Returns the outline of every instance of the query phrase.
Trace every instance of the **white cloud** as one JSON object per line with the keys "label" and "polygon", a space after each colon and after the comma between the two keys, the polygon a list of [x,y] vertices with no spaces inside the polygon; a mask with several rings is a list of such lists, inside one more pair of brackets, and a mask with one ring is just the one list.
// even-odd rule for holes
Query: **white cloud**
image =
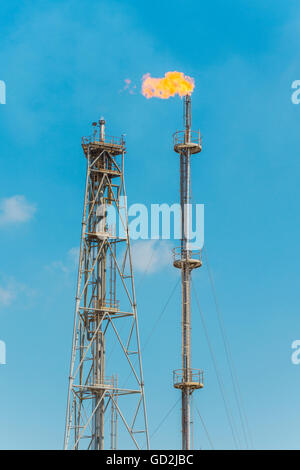
{"label": "white cloud", "polygon": [[79,258],[80,248],[78,247],[72,247],[68,252],[68,257],[74,267],[76,267],[78,266]]}
{"label": "white cloud", "polygon": [[31,298],[35,295],[35,291],[27,285],[20,283],[13,277],[9,277],[1,276],[0,287],[0,307],[7,307],[22,298],[22,303],[24,306],[24,298]]}
{"label": "white cloud", "polygon": [[133,267],[136,271],[153,273],[163,269],[164,268],[169,265],[171,265],[171,252],[172,248],[170,244],[166,241],[156,240],[149,240],[145,241],[136,241],[132,246],[132,255]]}
{"label": "white cloud", "polygon": [[11,287],[11,286],[4,287],[0,286],[0,307],[3,306],[9,306],[15,298],[15,293]]}
{"label": "white cloud", "polygon": [[79,247],[74,247],[69,250],[65,256],[63,262],[62,260],[58,260],[54,261],[46,267],[47,270],[52,271],[60,271],[66,274],[68,274],[72,272],[77,268],[79,260],[79,251],[80,251]]}
{"label": "white cloud", "polygon": [[[132,257],[133,267],[135,271],[142,272],[153,273],[159,271],[172,264],[172,255],[171,257],[172,247],[167,241],[155,240],[139,241],[134,242],[132,245]],[[49,271],[59,271],[67,274],[74,272],[78,267],[80,247],[72,247],[66,254],[63,260],[56,260],[49,264],[46,268]]]}
{"label": "white cloud", "polygon": [[34,204],[29,203],[23,195],[16,195],[8,198],[4,198],[0,200],[0,225],[8,225],[18,223],[24,223],[32,218],[36,210],[36,208]]}

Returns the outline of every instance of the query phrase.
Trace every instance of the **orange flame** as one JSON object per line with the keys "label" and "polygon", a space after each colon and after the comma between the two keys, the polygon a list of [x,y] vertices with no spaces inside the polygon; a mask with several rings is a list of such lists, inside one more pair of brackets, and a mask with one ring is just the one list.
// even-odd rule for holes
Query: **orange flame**
{"label": "orange flame", "polygon": [[152,78],[149,73],[143,76],[142,89],[142,94],[147,98],[157,97],[159,98],[166,99],[177,94],[181,96],[181,97],[188,94],[190,95],[193,91],[194,87],[194,79],[188,76],[186,76],[181,72],[174,71],[172,72],[167,72],[163,78]]}

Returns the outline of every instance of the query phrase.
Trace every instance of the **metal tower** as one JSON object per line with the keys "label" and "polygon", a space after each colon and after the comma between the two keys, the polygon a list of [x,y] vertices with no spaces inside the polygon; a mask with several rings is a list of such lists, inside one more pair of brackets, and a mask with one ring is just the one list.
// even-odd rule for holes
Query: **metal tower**
{"label": "metal tower", "polygon": [[194,390],[203,388],[203,371],[191,368],[191,319],[190,296],[190,286],[191,270],[198,268],[202,265],[201,256],[201,252],[191,250],[189,246],[190,220],[190,198],[191,162],[191,155],[201,152],[202,147],[200,131],[191,131],[191,98],[189,94],[184,97],[184,131],[178,131],[173,135],[174,149],[180,156],[180,192],[181,214],[181,246],[173,250],[174,259],[173,266],[181,270],[182,308],[182,369],[175,370],[173,373],[173,383],[175,388],[181,390],[182,398],[182,449],[188,450],[191,449],[191,432],[192,428],[191,405],[191,397]]}
{"label": "metal tower", "polygon": [[76,300],[66,419],[64,449],[92,449],[117,448],[117,439],[121,439],[123,448],[149,448],[149,442],[139,337],[138,322],[127,215],[124,175],[124,158],[126,151],[124,139],[105,136],[105,122],[102,118],[98,124],[93,122],[93,136],[82,138],[82,146],[87,162],[87,168]]}

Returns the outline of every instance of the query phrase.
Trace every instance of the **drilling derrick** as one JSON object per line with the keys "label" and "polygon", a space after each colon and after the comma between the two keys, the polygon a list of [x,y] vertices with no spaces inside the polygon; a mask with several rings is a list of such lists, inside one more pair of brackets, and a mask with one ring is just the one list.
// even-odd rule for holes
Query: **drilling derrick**
{"label": "drilling derrick", "polygon": [[182,312],[182,369],[178,369],[173,372],[173,386],[181,391],[182,399],[182,415],[181,419],[182,433],[182,449],[187,450],[191,450],[192,415],[191,417],[191,400],[193,391],[199,389],[203,388],[203,373],[201,370],[192,368],[191,357],[191,318],[190,295],[190,283],[192,270],[201,267],[202,263],[201,258],[201,251],[191,250],[189,245],[190,235],[190,204],[191,198],[190,194],[191,178],[191,155],[201,152],[202,147],[200,131],[191,131],[191,98],[189,94],[184,97],[184,131],[178,131],[173,135],[175,152],[179,153],[180,159],[180,193],[181,215],[181,246],[173,250],[174,259],[173,266],[181,270]]}
{"label": "drilling derrick", "polygon": [[119,441],[124,448],[149,448],[148,431],[136,303],[128,225],[124,176],[125,142],[123,138],[107,137],[105,133],[105,122],[102,118],[98,123],[93,123],[93,136],[82,138],[82,146],[87,162],[87,168],[80,251],[70,372],[64,445],[65,449],[87,449],[102,450],[106,448],[116,449]]}

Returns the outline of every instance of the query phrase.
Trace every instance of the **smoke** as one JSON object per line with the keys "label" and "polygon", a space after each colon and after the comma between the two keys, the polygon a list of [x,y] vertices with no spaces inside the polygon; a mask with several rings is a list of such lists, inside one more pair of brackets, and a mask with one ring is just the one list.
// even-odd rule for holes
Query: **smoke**
{"label": "smoke", "polygon": [[128,78],[126,78],[125,80],[124,78],[124,83],[125,83],[122,89],[119,91],[120,93],[126,91],[130,93],[128,94],[135,94],[136,89],[136,85],[132,83],[132,80]]}

